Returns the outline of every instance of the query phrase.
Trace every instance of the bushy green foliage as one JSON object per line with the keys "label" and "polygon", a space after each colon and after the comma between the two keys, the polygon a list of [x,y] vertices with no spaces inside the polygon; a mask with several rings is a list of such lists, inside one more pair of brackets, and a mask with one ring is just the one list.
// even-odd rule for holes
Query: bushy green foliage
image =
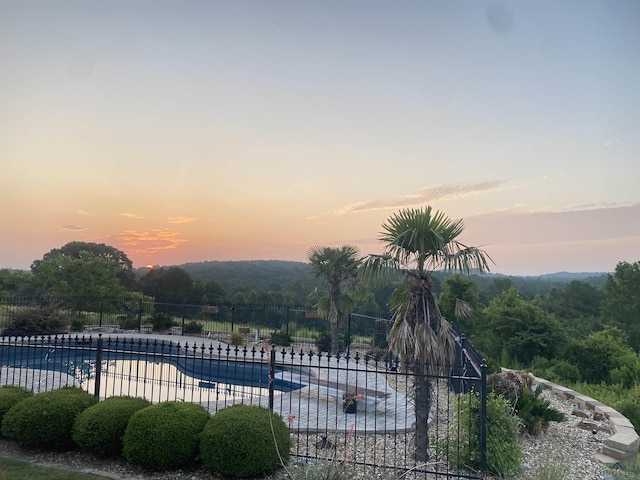
{"label": "bushy green foliage", "polygon": [[66,330],[67,320],[66,316],[59,310],[58,305],[46,304],[42,306],[16,311],[10,324],[2,331],[2,335],[7,336],[22,336],[45,335],[50,335],[64,332]]}
{"label": "bushy green foliage", "polygon": [[291,337],[286,332],[280,331],[275,331],[270,336],[271,343],[281,347],[288,347],[291,343]]}
{"label": "bushy green foliage", "polygon": [[150,405],[147,399],[124,396],[115,396],[106,399],[88,408],[79,414],[72,429],[72,438],[79,447],[99,456],[114,456],[122,453],[122,438],[130,418],[137,411]]}
{"label": "bushy green foliage", "polygon": [[[331,352],[331,331],[322,331],[318,336],[315,342],[319,352]],[[345,346],[345,340],[343,335],[339,335],[339,349],[343,350]]]}
{"label": "bushy green foliage", "polygon": [[559,352],[560,346],[566,343],[566,333],[556,319],[538,306],[521,298],[515,287],[493,299],[482,315],[487,334],[482,346],[486,353],[497,358],[505,351],[509,359],[527,365],[537,356],[548,358],[554,358]]}
{"label": "bushy green foliage", "polygon": [[41,393],[26,398],[13,406],[5,415],[2,425],[2,433],[22,445],[63,449],[73,446],[72,435],[72,429],[78,415],[83,411],[97,402],[94,396],[77,387],[64,387],[59,389]]}
{"label": "bushy green foliage", "polygon": [[565,420],[564,414],[550,406],[551,402],[541,397],[543,389],[543,385],[539,385],[532,391],[527,388],[525,388],[517,400],[515,407],[516,412],[527,432],[531,434],[536,434],[546,427],[550,421],[560,422]]}
{"label": "bushy green foliage", "polygon": [[621,414],[627,418],[633,425],[636,431],[636,432],[640,432],[640,398],[637,397],[635,398],[628,397],[623,400],[619,401],[614,404],[614,408]]}
{"label": "bushy green foliage", "polygon": [[174,401],[169,401],[147,407],[137,411],[132,415],[126,428],[123,440],[123,455],[130,462],[151,470],[164,470],[186,466],[194,461],[198,452],[199,436],[210,417],[208,411],[201,406],[189,403]]}
{"label": "bushy green foliage", "polygon": [[138,329],[139,324],[139,320],[136,314],[127,314],[125,315],[120,315],[118,318],[118,322],[120,326],[123,330],[134,330]]}
{"label": "bushy green foliage", "polygon": [[201,333],[203,329],[203,325],[199,322],[195,321],[190,321],[185,324],[183,328],[183,333],[186,334],[199,334]]}
{"label": "bushy green foliage", "polygon": [[589,383],[596,384],[603,382],[610,384],[621,384],[628,388],[632,387],[640,376],[640,358],[627,343],[625,333],[616,327],[607,326],[602,330],[591,334],[585,338],[572,341],[569,345],[566,352],[566,360],[576,365],[581,373],[582,378]]}
{"label": "bushy green foliage", "polygon": [[22,387],[11,385],[5,385],[0,388],[0,425],[6,413],[16,404],[22,400],[33,395],[33,392]]}
{"label": "bushy green foliage", "polygon": [[[500,478],[512,476],[518,472],[523,454],[517,433],[518,419],[514,414],[510,402],[503,397],[490,392],[487,399],[486,424],[486,443],[487,473]],[[451,465],[460,468],[468,468],[478,472],[480,465],[479,432],[480,420],[480,400],[478,394],[472,392],[457,396],[459,404],[459,416],[450,424],[451,436],[437,444],[438,454],[449,461]]]}
{"label": "bushy green foliage", "polygon": [[279,416],[262,407],[237,404],[220,410],[209,420],[202,434],[200,448],[200,456],[205,470],[216,475],[235,478],[258,477],[275,470],[283,462],[288,462],[291,441],[288,428]]}
{"label": "bushy green foliage", "polygon": [[173,317],[167,313],[161,312],[155,312],[151,318],[151,322],[153,326],[154,331],[161,331],[168,330],[173,324]]}
{"label": "bushy green foliage", "polygon": [[536,357],[531,365],[531,369],[537,377],[543,378],[558,384],[565,385],[579,382],[582,378],[579,370],[577,366],[561,359],[552,359],[552,360],[540,357]]}

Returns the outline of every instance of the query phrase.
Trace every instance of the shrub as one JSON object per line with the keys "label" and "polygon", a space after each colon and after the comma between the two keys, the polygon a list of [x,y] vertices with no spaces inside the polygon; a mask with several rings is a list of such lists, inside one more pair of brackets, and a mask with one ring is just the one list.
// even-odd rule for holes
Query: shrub
{"label": "shrub", "polygon": [[640,433],[640,404],[637,399],[634,399],[629,397],[615,403],[615,407],[617,411],[628,419],[633,425],[636,431]]}
{"label": "shrub", "polygon": [[298,467],[295,471],[293,477],[297,480],[345,480],[351,477],[348,470],[343,463],[334,458],[330,460],[320,460],[315,463],[298,464]]}
{"label": "shrub", "polygon": [[543,386],[539,384],[532,393],[527,387],[525,388],[521,395],[517,400],[515,406],[516,412],[527,432],[531,434],[537,434],[542,429],[546,427],[550,421],[560,422],[565,420],[564,414],[550,406],[551,402],[541,397]]}
{"label": "shrub", "polygon": [[84,327],[88,323],[88,319],[87,315],[81,313],[77,313],[71,320],[70,325],[70,330],[74,332],[82,332]]}
{"label": "shrub", "polygon": [[240,346],[244,345],[245,339],[243,334],[238,331],[233,331],[230,336],[230,345],[236,346]]}
{"label": "shrub", "polygon": [[327,332],[321,332],[316,340],[316,346],[319,352],[331,352],[331,334]]}
{"label": "shrub", "polygon": [[155,331],[160,331],[167,330],[173,326],[173,317],[167,313],[161,312],[157,312],[152,315],[150,323],[152,324]]}
{"label": "shrub", "polygon": [[199,334],[202,332],[203,328],[202,324],[196,321],[190,321],[184,325],[183,332],[185,334]]}
{"label": "shrub", "polygon": [[0,425],[6,413],[16,404],[22,400],[33,395],[33,392],[22,387],[10,385],[5,385],[0,388]]}
{"label": "shrub", "polygon": [[8,327],[1,333],[5,336],[22,336],[45,335],[50,335],[64,332],[66,329],[67,319],[64,314],[60,312],[57,305],[49,304],[43,306],[17,311]]}
{"label": "shrub", "polygon": [[2,433],[6,436],[25,446],[46,447],[54,447],[58,449],[65,449],[73,445],[72,430],[77,416],[83,411],[97,402],[94,396],[77,387],[64,387],[60,389],[41,393],[26,398],[13,406],[5,415],[2,425]]}
{"label": "shrub", "polygon": [[200,454],[204,469],[215,475],[237,478],[250,477],[259,477],[275,470],[283,462],[288,462],[291,441],[288,428],[280,417],[263,407],[237,404],[222,409],[211,418],[205,427],[201,437]]}
{"label": "shrub", "polygon": [[[325,331],[321,332],[316,340],[316,345],[319,352],[331,352],[331,331]],[[343,335],[339,335],[339,349],[344,351],[345,345],[345,339]]]}
{"label": "shrub", "polygon": [[122,439],[130,417],[137,411],[150,405],[147,399],[124,396],[114,396],[106,399],[88,408],[78,415],[72,430],[72,438],[79,447],[99,456],[114,456],[122,453]]}
{"label": "shrub", "polygon": [[201,406],[189,403],[174,401],[168,401],[141,409],[132,415],[125,430],[123,441],[123,455],[130,462],[151,470],[164,470],[186,466],[194,461],[198,452],[199,436],[210,417],[208,411]]}
{"label": "shrub", "polygon": [[127,315],[122,315],[118,317],[120,327],[124,330],[133,330],[138,329],[139,321],[138,317],[134,314]]}
{"label": "shrub", "polygon": [[497,394],[502,395],[514,403],[522,394],[525,389],[532,389],[532,377],[525,372],[514,370],[508,370],[503,372],[489,375],[487,378],[487,386]]}
{"label": "shrub", "polygon": [[[512,476],[518,472],[523,454],[517,433],[518,419],[512,412],[512,407],[507,399],[492,392],[488,394],[486,416],[486,449],[487,469],[489,474],[501,478]],[[478,439],[480,400],[475,392],[458,396],[460,414],[450,425],[451,437],[439,442],[437,446],[438,453],[449,460],[453,466],[460,468],[466,467],[478,471],[480,466],[480,452]]]}
{"label": "shrub", "polygon": [[281,331],[275,331],[270,336],[271,343],[278,346],[287,347],[291,345],[291,336],[285,332]]}

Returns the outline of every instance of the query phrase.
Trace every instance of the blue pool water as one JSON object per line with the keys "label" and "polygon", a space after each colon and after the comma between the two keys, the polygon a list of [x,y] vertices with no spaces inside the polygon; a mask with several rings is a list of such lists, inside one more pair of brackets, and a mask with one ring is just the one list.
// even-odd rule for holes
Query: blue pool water
{"label": "blue pool water", "polygon": [[[143,341],[137,342],[121,342],[104,341],[100,359],[103,371],[119,363],[146,362],[171,365],[182,375],[196,380],[195,384],[202,388],[214,388],[219,384],[266,389],[269,384],[269,366],[264,362],[258,362],[209,358],[200,351],[194,352],[180,349],[174,344]],[[4,367],[37,369],[65,373],[77,378],[81,382],[95,376],[98,357],[96,338],[80,341],[70,340],[58,343],[0,346],[0,364]],[[273,381],[274,389],[284,393],[301,388],[305,385],[281,379],[276,376]],[[164,378],[148,378],[149,381],[170,381]],[[281,372],[283,368],[276,366],[275,372]],[[145,368],[144,375],[149,371]]]}

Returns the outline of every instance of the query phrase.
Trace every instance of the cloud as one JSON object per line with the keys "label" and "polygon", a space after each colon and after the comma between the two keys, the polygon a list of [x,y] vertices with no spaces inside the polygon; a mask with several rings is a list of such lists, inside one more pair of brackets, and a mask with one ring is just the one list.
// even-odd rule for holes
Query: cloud
{"label": "cloud", "polygon": [[117,237],[128,247],[128,251],[134,254],[146,254],[151,255],[159,252],[165,250],[175,249],[181,244],[189,240],[180,237],[180,233],[171,231],[164,229],[152,229],[148,231],[125,230]]}
{"label": "cloud", "polygon": [[504,180],[493,180],[479,183],[458,185],[450,184],[432,186],[417,191],[413,193],[392,199],[387,199],[373,200],[346,205],[338,210],[335,214],[342,215],[368,211],[383,210],[417,206],[432,203],[436,201],[450,200],[502,190],[508,186],[508,182]]}
{"label": "cloud", "polygon": [[80,209],[78,209],[77,212],[77,214],[82,215],[90,215],[90,213],[84,210]]}
{"label": "cloud", "polygon": [[136,219],[141,219],[144,217],[139,216],[136,214],[134,213],[124,212],[119,214],[121,215],[119,216]]}
{"label": "cloud", "polygon": [[74,231],[76,232],[85,231],[88,229],[77,225],[64,225],[59,228],[61,228],[65,230]]}
{"label": "cloud", "polygon": [[187,217],[167,217],[167,222],[171,224],[176,224],[189,223],[195,221],[195,218]]}

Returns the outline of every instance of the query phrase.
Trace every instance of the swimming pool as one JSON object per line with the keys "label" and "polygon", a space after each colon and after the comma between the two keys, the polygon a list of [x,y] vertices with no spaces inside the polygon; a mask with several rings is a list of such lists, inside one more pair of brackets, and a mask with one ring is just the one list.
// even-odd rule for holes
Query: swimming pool
{"label": "swimming pool", "polygon": [[[22,344],[0,345],[0,384],[18,383],[35,391],[52,388],[53,383],[78,385],[102,398],[117,395],[141,396],[155,402],[176,399],[188,401],[209,402],[231,401],[270,394],[270,385],[278,393],[291,392],[305,385],[283,379],[281,375],[274,375],[270,382],[270,368],[267,355],[254,353],[249,359],[244,352],[220,346],[218,348],[182,345],[178,343],[150,341],[146,339],[112,339],[83,338],[27,339]],[[282,372],[282,367],[271,365],[274,373]]]}

